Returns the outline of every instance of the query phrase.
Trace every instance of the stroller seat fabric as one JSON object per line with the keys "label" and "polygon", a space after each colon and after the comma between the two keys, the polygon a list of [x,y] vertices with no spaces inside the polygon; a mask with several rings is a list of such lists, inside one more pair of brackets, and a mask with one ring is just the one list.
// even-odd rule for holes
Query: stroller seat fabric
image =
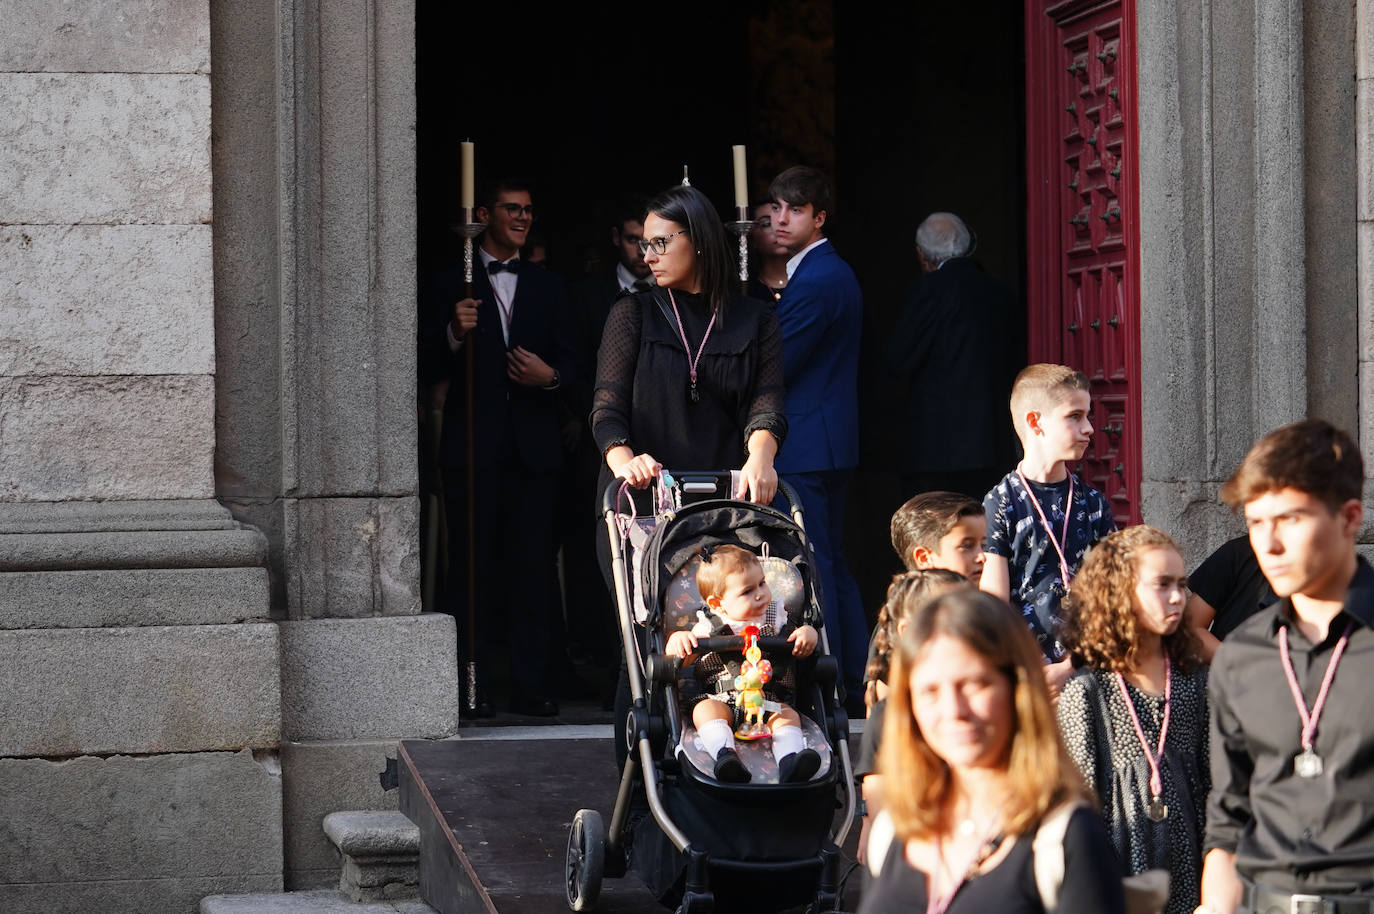
{"label": "stroller seat fabric", "polygon": [[[665,590],[663,605],[663,627],[666,634],[692,627],[698,620],[698,612],[708,609],[700,595],[697,582],[697,573],[700,563],[700,556],[694,556],[673,576]],[[804,584],[801,572],[795,565],[778,557],[762,556],[760,562],[781,618],[797,613],[805,601]]]}
{"label": "stroller seat fabric", "polygon": [[[761,739],[752,741],[736,740],[734,746],[752,777],[751,784],[778,784],[778,766],[772,752],[771,739]],[[679,755],[706,778],[713,778],[714,759],[702,745],[690,720],[684,720],[683,732],[679,744]],[[805,715],[800,715],[806,747],[814,749],[821,757],[820,767],[810,780],[824,779],[830,769],[832,752],[829,743],[818,725]]]}

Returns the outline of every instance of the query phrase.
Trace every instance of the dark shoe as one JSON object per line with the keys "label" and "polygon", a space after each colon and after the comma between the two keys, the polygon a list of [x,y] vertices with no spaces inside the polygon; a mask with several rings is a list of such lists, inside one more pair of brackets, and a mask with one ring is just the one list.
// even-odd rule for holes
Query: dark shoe
{"label": "dark shoe", "polygon": [[521,696],[512,698],[510,704],[511,713],[526,716],[549,717],[558,716],[559,708],[556,702],[549,698],[541,696]]}
{"label": "dark shoe", "polygon": [[752,775],[740,758],[734,747],[726,746],[721,749],[717,755],[714,765],[713,772],[714,778],[718,781],[726,783],[749,783],[752,779]]}
{"label": "dark shoe", "polygon": [[819,754],[813,749],[808,748],[798,752],[792,753],[779,760],[779,783],[795,783],[809,781],[819,769],[821,761]]}

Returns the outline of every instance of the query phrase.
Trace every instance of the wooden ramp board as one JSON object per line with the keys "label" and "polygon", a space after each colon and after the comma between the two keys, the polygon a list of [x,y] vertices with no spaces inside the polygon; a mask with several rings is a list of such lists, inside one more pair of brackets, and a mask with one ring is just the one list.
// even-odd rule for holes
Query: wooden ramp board
{"label": "wooden ramp board", "polygon": [[[442,914],[552,914],[566,911],[564,875],[568,829],[575,811],[584,807],[598,810],[609,825],[617,785],[609,725],[488,728],[443,741],[410,740],[399,743],[400,808],[421,830],[420,882],[422,899]],[[666,911],[631,873],[622,878],[605,878],[595,911],[605,914],[655,914]],[[854,874],[843,910],[855,910],[860,878]],[[846,844],[846,864],[853,859],[858,829],[854,827]]]}

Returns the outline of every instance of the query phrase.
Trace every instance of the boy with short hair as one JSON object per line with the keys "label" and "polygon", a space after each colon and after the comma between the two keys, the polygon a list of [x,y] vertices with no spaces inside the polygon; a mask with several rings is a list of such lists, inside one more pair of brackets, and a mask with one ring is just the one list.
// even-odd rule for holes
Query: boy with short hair
{"label": "boy with short hair", "polygon": [[983,499],[987,523],[986,555],[979,588],[1003,599],[1023,614],[1042,650],[1051,696],[1056,696],[1073,671],[1072,662],[1056,633],[1060,603],[1088,548],[1117,528],[1107,499],[1068,470],[1067,463],[1082,460],[1093,430],[1088,415],[1091,402],[1087,377],[1070,367],[1051,364],[1034,364],[1020,371],[1012,387],[1010,404],[1014,428],[1023,445],[1024,459]]}
{"label": "boy with short hair", "polygon": [[945,491],[932,491],[919,494],[908,500],[893,514],[890,524],[892,546],[909,571],[937,568],[952,571],[977,584],[983,570],[986,521],[983,506],[965,494]]}
{"label": "boy with short hair", "polygon": [[1223,502],[1243,510],[1254,555],[1279,601],[1247,619],[1219,645],[1209,676],[1210,751],[1213,788],[1208,801],[1201,911],[1230,914],[1239,907],[1255,911],[1334,912],[1374,910],[1374,743],[1374,721],[1367,709],[1374,687],[1374,569],[1356,553],[1355,542],[1363,519],[1364,460],[1351,437],[1323,420],[1307,420],[1283,427],[1261,438],[1220,492]]}

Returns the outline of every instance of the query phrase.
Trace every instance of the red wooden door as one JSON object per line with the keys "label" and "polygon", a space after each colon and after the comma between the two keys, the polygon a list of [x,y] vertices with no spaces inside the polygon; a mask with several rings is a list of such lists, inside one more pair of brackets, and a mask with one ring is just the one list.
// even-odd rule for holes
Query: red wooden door
{"label": "red wooden door", "polygon": [[1110,499],[1118,524],[1140,522],[1139,242],[1134,0],[1026,0],[1028,231],[1028,337],[1031,362],[1058,362],[1080,369],[1092,382],[1094,437],[1080,470],[1086,480]]}

